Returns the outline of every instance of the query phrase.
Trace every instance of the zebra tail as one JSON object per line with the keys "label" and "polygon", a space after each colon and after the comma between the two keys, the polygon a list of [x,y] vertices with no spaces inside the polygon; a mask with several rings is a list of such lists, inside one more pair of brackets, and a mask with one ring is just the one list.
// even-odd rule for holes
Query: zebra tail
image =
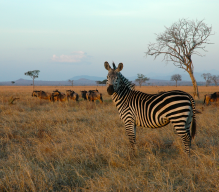
{"label": "zebra tail", "polygon": [[195,102],[193,98],[192,97],[191,95],[190,99],[192,104],[193,112],[193,117],[191,131],[191,135],[192,139],[194,139],[196,132],[196,115]]}
{"label": "zebra tail", "polygon": [[196,119],[193,114],[192,128],[191,133],[192,140],[193,139],[194,139],[196,132]]}

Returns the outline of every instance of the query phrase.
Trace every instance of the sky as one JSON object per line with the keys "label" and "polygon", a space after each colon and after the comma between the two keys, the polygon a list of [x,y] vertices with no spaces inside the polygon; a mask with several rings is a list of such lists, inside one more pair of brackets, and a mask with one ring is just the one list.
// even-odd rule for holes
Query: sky
{"label": "sky", "polygon": [[140,73],[148,77],[152,74],[162,75],[172,73],[184,73],[182,69],[176,68],[171,62],[167,63],[163,61],[163,57],[159,57],[155,60],[150,56],[144,56],[147,50],[148,44],[156,42],[156,35],[165,31],[165,27],[170,27],[173,23],[178,21],[183,18],[193,20],[203,20],[209,27],[212,26],[214,35],[208,37],[209,41],[213,43],[206,46],[207,52],[200,51],[205,57],[192,56],[195,72],[215,71],[219,71],[219,21],[218,0],[137,0],[136,1],[126,0],[115,1],[85,0],[81,1],[69,0],[0,0],[0,81],[13,81],[21,78],[26,79],[30,79],[30,77],[24,75],[25,71],[40,70],[39,78],[35,80],[67,80],[75,76],[84,75],[104,77],[108,75],[104,67],[104,61],[119,63],[122,62],[124,66],[122,73],[126,77],[134,76]]}

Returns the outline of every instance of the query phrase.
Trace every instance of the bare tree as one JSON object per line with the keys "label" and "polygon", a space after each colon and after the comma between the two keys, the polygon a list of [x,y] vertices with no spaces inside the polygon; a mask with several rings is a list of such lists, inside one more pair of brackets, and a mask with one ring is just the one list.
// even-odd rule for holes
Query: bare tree
{"label": "bare tree", "polygon": [[194,90],[194,97],[199,97],[198,87],[194,75],[194,68],[191,56],[194,55],[204,56],[198,52],[197,49],[205,51],[205,44],[210,44],[208,41],[208,37],[212,35],[212,27],[208,27],[202,20],[200,21],[196,20],[196,21],[185,19],[181,19],[177,22],[173,23],[171,27],[164,27],[166,28],[165,32],[160,34],[156,34],[157,38],[156,39],[157,43],[149,43],[148,48],[148,52],[147,50],[146,55],[150,55],[155,57],[155,59],[160,55],[164,55],[163,60],[170,61],[177,67],[181,68],[188,72],[192,81]]}
{"label": "bare tree", "polygon": [[68,80],[71,84],[73,88],[73,80]]}
{"label": "bare tree", "polygon": [[211,82],[212,77],[210,73],[204,73],[200,76],[203,77],[206,82],[206,88]]}
{"label": "bare tree", "polygon": [[211,79],[215,84],[215,86],[218,86],[219,80],[219,74],[218,76],[214,75],[210,77],[212,78]]}
{"label": "bare tree", "polygon": [[180,74],[176,74],[171,76],[171,81],[176,81],[176,88],[177,86],[177,81],[181,81],[182,79],[181,80],[181,75]]}
{"label": "bare tree", "polygon": [[142,74],[137,74],[138,78],[134,81],[138,82],[140,87],[141,87],[142,83],[143,83],[149,80],[150,79],[146,77]]}
{"label": "bare tree", "polygon": [[30,76],[33,80],[33,91],[34,89],[34,80],[36,77],[37,79],[40,71],[41,70],[32,70],[34,71],[29,71],[24,73],[25,75]]}

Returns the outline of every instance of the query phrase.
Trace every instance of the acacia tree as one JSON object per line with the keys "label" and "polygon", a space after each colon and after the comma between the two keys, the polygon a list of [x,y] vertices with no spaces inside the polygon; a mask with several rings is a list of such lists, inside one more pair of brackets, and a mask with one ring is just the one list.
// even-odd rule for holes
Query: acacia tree
{"label": "acacia tree", "polygon": [[176,88],[177,86],[177,81],[181,81],[182,79],[181,80],[181,75],[180,74],[176,74],[171,76],[171,81],[176,81]]}
{"label": "acacia tree", "polygon": [[25,75],[30,76],[33,80],[33,91],[34,89],[34,80],[36,77],[37,79],[40,71],[41,70],[32,70],[34,71],[29,71],[24,73]]}
{"label": "acacia tree", "polygon": [[211,77],[211,79],[215,84],[215,86],[217,86],[219,82],[219,74],[218,76],[214,75]]}
{"label": "acacia tree", "polygon": [[138,82],[140,87],[141,87],[142,83],[143,83],[149,80],[150,79],[144,76],[146,75],[141,74],[137,74],[138,78],[134,81]]}
{"label": "acacia tree", "polygon": [[208,27],[202,20],[200,21],[196,20],[196,21],[184,19],[180,19],[179,21],[172,24],[169,28],[165,27],[166,31],[160,34],[156,34],[157,38],[156,39],[157,43],[149,43],[148,48],[148,52],[147,50],[146,55],[150,55],[155,57],[155,59],[160,55],[164,55],[164,60],[173,62],[175,66],[183,69],[188,72],[192,81],[194,90],[194,97],[199,97],[198,87],[194,75],[194,68],[192,60],[192,55],[204,56],[196,50],[201,50],[205,51],[205,44],[210,44],[208,41],[208,37],[212,35],[212,27]]}
{"label": "acacia tree", "polygon": [[11,81],[12,85],[16,82],[15,81]]}
{"label": "acacia tree", "polygon": [[97,84],[106,84],[107,80],[106,78],[105,80],[101,81],[96,81]]}
{"label": "acacia tree", "polygon": [[211,82],[212,77],[210,73],[204,73],[200,76],[203,77],[206,82],[206,88]]}
{"label": "acacia tree", "polygon": [[71,84],[73,88],[73,80],[68,80]]}
{"label": "acacia tree", "polygon": [[107,83],[107,79],[104,79],[104,80],[99,83],[101,84],[106,84]]}
{"label": "acacia tree", "polygon": [[98,87],[98,85],[99,85],[101,81],[95,81]]}

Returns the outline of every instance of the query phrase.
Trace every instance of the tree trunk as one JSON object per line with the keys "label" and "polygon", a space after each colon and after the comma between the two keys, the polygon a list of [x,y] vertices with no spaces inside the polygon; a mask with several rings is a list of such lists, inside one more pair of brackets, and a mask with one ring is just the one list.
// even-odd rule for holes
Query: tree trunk
{"label": "tree trunk", "polygon": [[34,90],[34,76],[33,78],[33,92]]}
{"label": "tree trunk", "polygon": [[177,86],[177,80],[176,82],[176,88]]}
{"label": "tree trunk", "polygon": [[193,95],[195,99],[198,98],[199,98],[199,93],[197,83],[193,74],[193,72],[189,71],[188,72],[192,81],[194,91]]}

